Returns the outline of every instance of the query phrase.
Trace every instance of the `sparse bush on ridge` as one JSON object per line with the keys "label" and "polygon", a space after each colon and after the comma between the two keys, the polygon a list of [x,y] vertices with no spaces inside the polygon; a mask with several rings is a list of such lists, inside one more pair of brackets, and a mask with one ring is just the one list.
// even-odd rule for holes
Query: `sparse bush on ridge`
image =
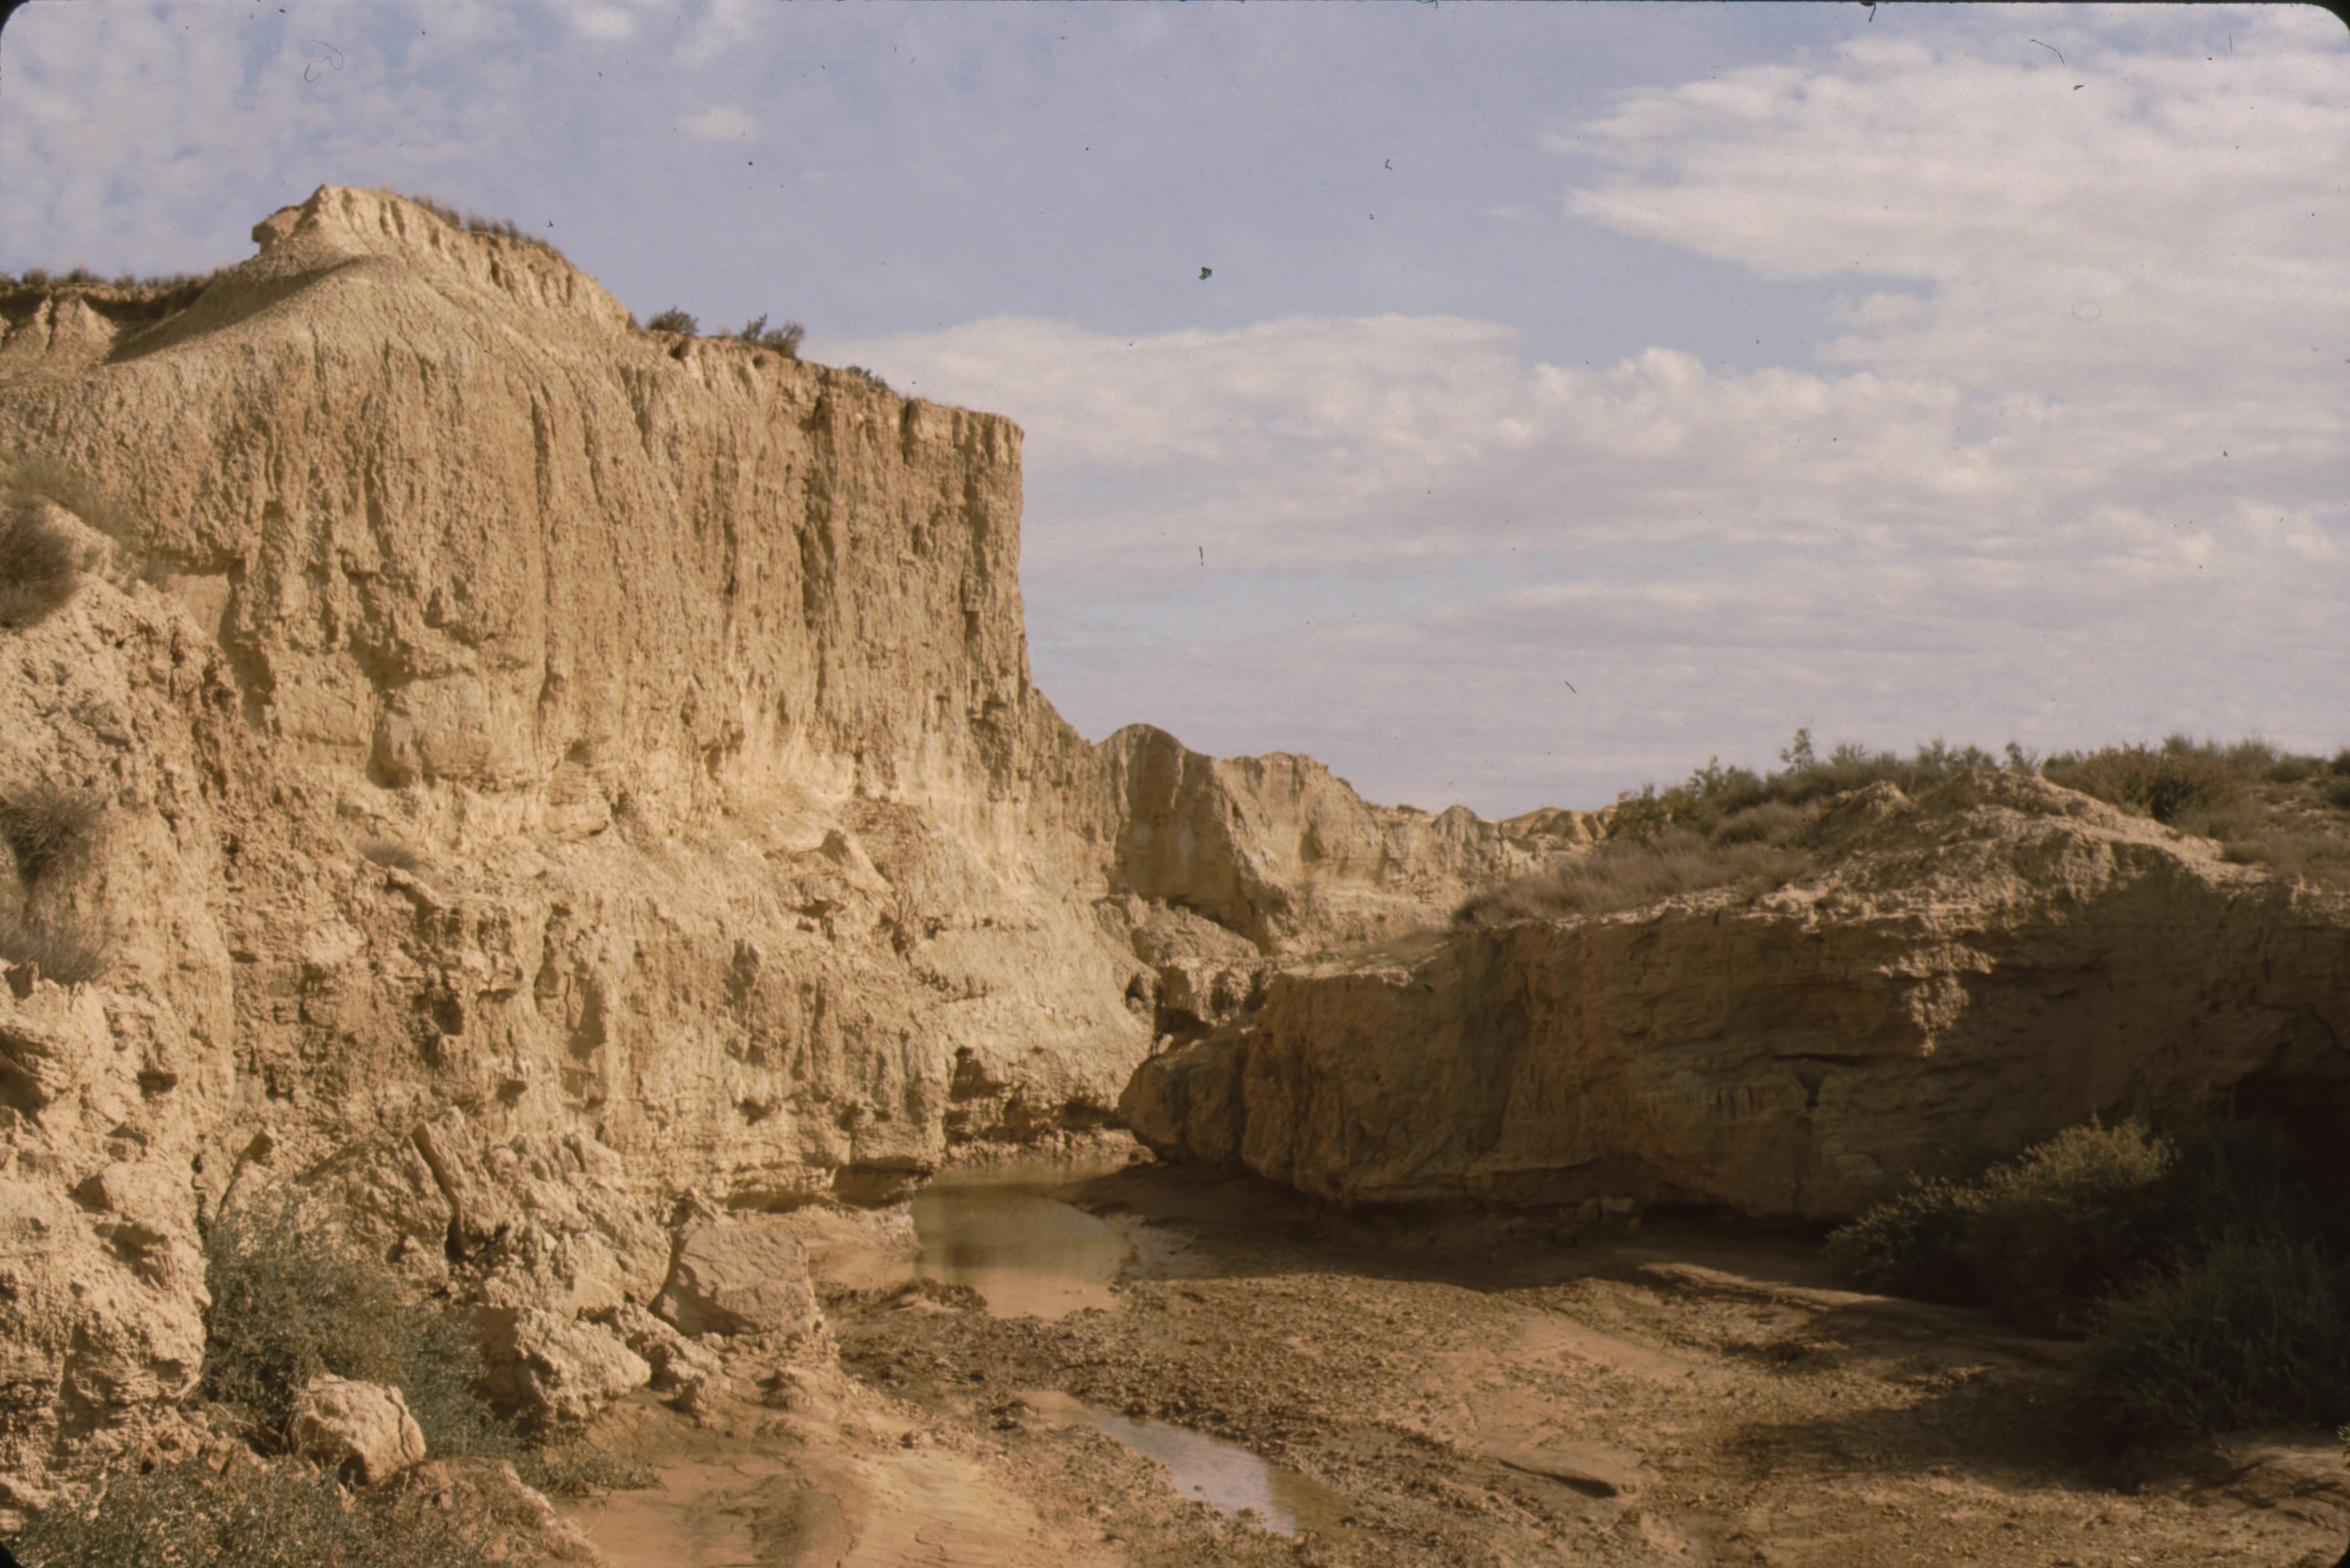
{"label": "sparse bush on ridge", "polygon": [[768,328],[766,315],[762,313],[746,324],[736,335],[743,342],[774,351],[785,358],[797,360],[806,330],[798,322],[788,322],[778,328]]}
{"label": "sparse bush on ridge", "polygon": [[1786,845],[1765,840],[1709,840],[1686,829],[1670,828],[1651,838],[1606,843],[1542,870],[1475,893],[1455,911],[1456,925],[1491,925],[1568,915],[1599,915],[1640,907],[1682,893],[1734,885],[1757,894],[1781,887],[1810,867],[1810,857]]}
{"label": "sparse bush on ridge", "polygon": [[877,373],[864,366],[854,364],[841,367],[842,373],[860,379],[875,390],[895,395],[894,388]]}
{"label": "sparse bush on ridge", "polygon": [[2248,775],[2261,777],[2276,763],[2274,751],[2253,741],[2224,751],[2208,741],[2200,745],[2175,734],[2159,749],[2138,746],[2109,748],[2084,755],[2066,754],[2048,760],[2042,770],[2052,781],[2167,824],[2175,824],[2190,811],[2223,806],[2242,797]]}
{"label": "sparse bush on ridge", "polygon": [[698,318],[681,308],[670,307],[653,316],[646,324],[646,331],[675,333],[689,337],[699,335]]}
{"label": "sparse bush on ridge", "polygon": [[397,196],[424,209],[453,227],[471,234],[499,237],[535,248],[559,260],[567,260],[562,252],[550,241],[522,229],[510,220],[488,218],[472,212],[463,212],[427,195],[397,192],[386,188],[384,194]]}

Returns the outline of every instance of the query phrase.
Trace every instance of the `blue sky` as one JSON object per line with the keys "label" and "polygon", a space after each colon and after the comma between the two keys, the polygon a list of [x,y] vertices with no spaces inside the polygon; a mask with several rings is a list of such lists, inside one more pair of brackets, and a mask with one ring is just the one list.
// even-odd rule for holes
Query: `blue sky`
{"label": "blue sky", "polygon": [[2350,43],[2312,8],[1508,5],[380,4],[108,5],[35,0],[0,36],[0,263],[161,272],[241,258],[252,222],[325,181],[420,190],[544,232],[642,316],[680,304],[716,330],[761,312],[807,323],[810,358],[871,364],[902,390],[1008,412],[1028,430],[1025,575],[1037,682],[1088,735],[1148,718],[1206,751],[1310,751],[1375,798],[1506,813],[1677,776],[1708,756],[1764,764],[1798,724],[1826,739],[2082,745],[2185,730],[2330,750],[2350,740]]}

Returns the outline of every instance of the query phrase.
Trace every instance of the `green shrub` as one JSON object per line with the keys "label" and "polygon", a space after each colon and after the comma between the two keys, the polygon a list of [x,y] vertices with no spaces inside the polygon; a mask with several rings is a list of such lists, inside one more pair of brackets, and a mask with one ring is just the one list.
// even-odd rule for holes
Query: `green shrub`
{"label": "green shrub", "polygon": [[81,553],[68,534],[46,520],[30,498],[15,494],[0,505],[0,625],[26,627],[44,620],[71,598],[81,576]]}
{"label": "green shrub", "polygon": [[842,373],[861,380],[873,390],[894,394],[894,390],[881,375],[866,367],[854,364],[841,367]]}
{"label": "green shrub", "polygon": [[1954,1304],[1979,1304],[1982,1294],[1967,1243],[1970,1224],[1981,1204],[1981,1190],[1972,1184],[1936,1179],[1920,1182],[1833,1233],[1828,1241],[1829,1258],[1846,1277],[1866,1289]]}
{"label": "green shrub", "polygon": [[698,319],[681,308],[672,307],[655,314],[647,324],[647,331],[675,333],[688,337],[698,335]]}
{"label": "green shrub", "polygon": [[27,1568],[485,1568],[495,1559],[464,1536],[459,1526],[432,1507],[400,1507],[392,1495],[348,1496],[332,1477],[294,1464],[268,1468],[237,1465],[218,1475],[199,1460],[186,1460],[111,1478],[93,1502],[83,1506],[52,1508],[21,1537],[15,1550]]}
{"label": "green shrub", "polygon": [[2176,1195],[2169,1179],[2176,1153],[2174,1145],[2131,1123],[2111,1129],[2094,1124],[2067,1129],[1988,1173],[1978,1185],[1963,1242],[1984,1299],[2004,1317],[2027,1328],[2047,1331],[2082,1328],[2102,1298],[2167,1255]]}
{"label": "green shrub", "polygon": [[2350,1408],[2350,1223],[2324,1170],[2272,1130],[2247,1122],[2218,1120],[2160,1136],[2132,1126],[2072,1128],[1967,1182],[1927,1182],[1866,1213],[1829,1237],[1829,1255],[1856,1284],[1934,1299],[1983,1305],[2022,1327],[2088,1332],[2075,1390],[2088,1411],[2116,1437],[2158,1440],[2236,1426],[2338,1421]]}
{"label": "green shrub", "polygon": [[102,822],[101,806],[92,798],[44,781],[0,791],[0,837],[13,857],[19,878],[28,888],[75,864],[95,843]]}
{"label": "green shrub", "polygon": [[2158,750],[2137,745],[2105,749],[2083,756],[2069,754],[2049,759],[2043,772],[2054,782],[2169,825],[2192,810],[2227,805],[2242,796],[2246,768],[2264,773],[2275,757],[2257,743],[2247,742],[2226,752],[2206,742],[2201,746],[2175,735]]}
{"label": "green shrub", "polygon": [[2250,1426],[2334,1424],[2350,1406],[2350,1274],[2340,1257],[2309,1240],[2269,1233],[2226,1237],[2169,1275],[2109,1304],[2088,1343],[2081,1380],[2110,1432],[2123,1439],[2169,1439]]}
{"label": "green shrub", "polygon": [[492,1418],[476,1393],[483,1371],[470,1331],[426,1305],[410,1300],[391,1273],[281,1206],[231,1213],[216,1220],[206,1236],[207,1282],[211,1294],[202,1392],[240,1420],[264,1446],[281,1443],[294,1397],[312,1377],[325,1373],[400,1387],[435,1458],[481,1454],[514,1458],[519,1450],[509,1428]]}

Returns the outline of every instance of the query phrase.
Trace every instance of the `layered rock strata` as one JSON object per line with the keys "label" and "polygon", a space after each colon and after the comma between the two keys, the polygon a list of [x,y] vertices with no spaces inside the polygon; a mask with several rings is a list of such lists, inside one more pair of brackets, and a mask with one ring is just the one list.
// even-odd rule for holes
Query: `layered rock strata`
{"label": "layered rock strata", "polygon": [[1491,874],[1531,866],[1572,836],[1369,807],[1307,758],[1215,763],[1144,728],[1088,746],[1030,684],[1017,579],[1021,432],[1006,420],[894,396],[870,381],[743,342],[641,332],[595,282],[540,246],[463,229],[400,198],[330,186],[259,226],[255,258],[169,297],[62,286],[0,288],[0,456],[89,563],[71,601],[34,626],[0,630],[0,795],[52,790],[85,809],[72,856],[0,878],[0,917],[111,955],[96,978],[58,984],[64,946],[11,951],[0,1011],[0,1511],[43,1502],[49,1468],[94,1457],[194,1391],[204,1342],[199,1214],[284,1187],[415,1285],[472,1306],[513,1397],[567,1419],[652,1363],[628,1336],[673,1274],[672,1199],[748,1210],[893,1195],[956,1137],[1021,1136],[1102,1119],[1156,1037],[1203,1029],[1246,1002],[1268,958],[1424,921]]}
{"label": "layered rock strata", "polygon": [[1458,1201],[1566,1204],[1600,1198],[1704,1205],[1775,1219],[1846,1216],[1916,1176],[2014,1148],[2092,1116],[2163,1118],[2223,1107],[2303,1120],[2334,1140],[2350,1121],[2350,900],[2222,861],[2218,848],[2033,778],[1982,774],[1963,777],[1915,801],[1886,784],[1843,801],[1809,830],[1820,871],[1770,895],[1693,894],[1626,913],[1453,930],[1409,949],[1284,968],[1251,1016],[1143,1065],[1121,1101],[1131,1127],[1162,1155],[1245,1170],[1344,1203]]}

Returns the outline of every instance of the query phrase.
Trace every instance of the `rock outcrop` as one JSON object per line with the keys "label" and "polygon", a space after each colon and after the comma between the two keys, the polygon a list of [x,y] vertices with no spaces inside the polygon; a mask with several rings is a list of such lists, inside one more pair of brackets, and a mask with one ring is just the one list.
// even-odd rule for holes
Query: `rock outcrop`
{"label": "rock outcrop", "polygon": [[1243,1168],[1336,1202],[1481,1201],[1559,1204],[1607,1197],[1712,1206],[1758,1216],[1820,1218],[1850,1214],[1914,1174],[1945,1172],[1975,1152],[2016,1147],[2095,1115],[2159,1117],[2215,1107],[2315,1119],[2337,1137],[2350,1111],[2350,901],[2222,861],[2218,848],[2031,777],[1963,775],[1914,802],[1883,784],[1835,807],[1810,831],[1822,872],[1759,899],[1723,892],[1684,896],[1625,914],[1455,929],[1404,952],[1284,968],[1247,1019],[1145,1064],[1121,1102],[1131,1127],[1163,1155]]}
{"label": "rock outcrop", "polygon": [[463,229],[399,197],[330,186],[258,226],[256,257],[170,295],[66,285],[0,287],[0,458],[90,564],[69,602],[32,626],[0,630],[0,795],[45,788],[87,809],[72,865],[0,869],[0,930],[73,938],[0,953],[0,1317],[11,1401],[0,1434],[0,1513],[40,1502],[48,1472],[97,1461],[195,1387],[203,1341],[199,1215],[281,1185],[414,1283],[473,1308],[520,1402],[566,1419],[644,1364],[601,1326],[655,1299],[671,1271],[670,1200],[692,1189],[735,1211],[895,1196],[955,1138],[1018,1137],[1104,1118],[1155,1039],[1208,1028],[1255,996],[1267,960],[1442,916],[1447,901],[1572,837],[1369,806],[1306,758],[1215,763],[1146,729],[1088,746],[1029,683],[1018,578],[1020,431],[742,341],[641,332],[595,282],[540,246]]}
{"label": "rock outcrop", "polygon": [[322,1375],[311,1380],[296,1396],[287,1428],[293,1450],[362,1486],[379,1485],[426,1459],[426,1441],[400,1390],[367,1382]]}

